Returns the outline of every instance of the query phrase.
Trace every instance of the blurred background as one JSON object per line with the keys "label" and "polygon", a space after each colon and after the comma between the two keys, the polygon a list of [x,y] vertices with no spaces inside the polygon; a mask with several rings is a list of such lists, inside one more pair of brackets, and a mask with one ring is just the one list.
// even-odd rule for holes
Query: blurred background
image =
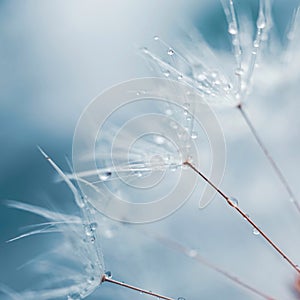
{"label": "blurred background", "polygon": [[[0,199],[11,199],[71,212],[72,195],[65,185],[57,182],[57,175],[35,147],[40,144],[63,170],[69,170],[65,156],[71,157],[73,132],[81,112],[92,99],[105,89],[123,81],[138,77],[155,76],[138,52],[140,48],[151,43],[156,33],[176,49],[176,41],[180,42],[179,26],[188,23],[196,27],[216,52],[224,52],[232,56],[224,13],[218,0],[208,1],[115,1],[14,1],[2,0],[0,4],[0,61],[1,65],[0,118],[1,153],[0,158]],[[295,272],[260,237],[252,234],[252,229],[218,197],[204,210],[198,210],[197,194],[186,205],[168,219],[147,226],[153,230],[162,233],[192,249],[196,249],[205,258],[277,299],[299,299],[294,290]],[[208,268],[175,251],[164,246],[127,227],[120,227],[115,223],[115,230],[103,237],[103,250],[106,268],[112,271],[115,278],[176,298],[181,296],[187,299],[260,299],[256,295],[242,288]],[[274,53],[263,61],[256,71],[253,92],[247,100],[246,107],[262,137],[292,186],[296,195],[300,198],[298,169],[300,165],[299,144],[299,75],[297,67],[300,62],[299,47],[291,50],[292,60],[284,65],[280,61],[286,42],[285,35],[297,3],[277,0],[273,4],[274,29]],[[284,190],[235,109],[216,107],[216,112],[224,131],[227,149],[227,163],[222,188],[239,199],[239,203],[292,259],[300,263],[299,246],[300,219]],[[0,282],[18,291],[39,286],[39,278],[23,265],[34,257],[46,251],[56,242],[54,237],[36,236],[10,243],[5,242],[20,233],[20,227],[42,221],[39,217],[0,205]],[[147,296],[138,294],[104,283],[89,299],[147,299]],[[258,1],[236,1],[242,16],[246,11],[254,25],[257,15]]]}

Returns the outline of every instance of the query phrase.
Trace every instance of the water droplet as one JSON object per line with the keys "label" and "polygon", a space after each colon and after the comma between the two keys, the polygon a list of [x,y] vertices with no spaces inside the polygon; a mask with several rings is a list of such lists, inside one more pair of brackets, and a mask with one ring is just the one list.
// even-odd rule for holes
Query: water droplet
{"label": "water droplet", "polygon": [[95,231],[98,225],[97,222],[92,222],[91,224],[90,222],[90,227],[93,232]]}
{"label": "water droplet", "polygon": [[159,41],[159,35],[158,37],[157,35],[152,38],[157,41],[158,39]]}
{"label": "water droplet", "polygon": [[143,46],[142,51],[147,54],[149,53],[149,52],[148,48],[144,47]]}
{"label": "water droplet", "polygon": [[238,205],[238,200],[236,198],[232,197],[229,198],[229,199],[231,203],[233,206],[233,207],[237,207]]}
{"label": "water droplet", "polygon": [[160,145],[165,143],[165,138],[163,136],[159,135],[155,136],[154,139],[155,143]]}
{"label": "water droplet", "polygon": [[193,139],[197,139],[198,135],[199,134],[195,131],[192,131],[191,134],[191,138]]}
{"label": "water droplet", "polygon": [[164,72],[163,70],[163,75],[167,77],[171,76],[170,75],[170,71],[169,70],[165,70]]}
{"label": "water droplet", "polygon": [[105,277],[110,279],[111,277],[112,279],[112,273],[110,271],[106,271],[105,273]]}
{"label": "water droplet", "polygon": [[172,109],[169,109],[169,108],[165,110],[165,114],[170,116],[170,115],[174,114],[173,113]]}
{"label": "water droplet", "polygon": [[197,79],[200,81],[204,81],[208,78],[207,77],[205,74],[201,73],[202,74],[198,74]]}
{"label": "water droplet", "polygon": [[235,74],[238,75],[242,75],[244,72],[245,71],[241,68],[237,68],[235,71]]}
{"label": "water droplet", "polygon": [[85,234],[88,236],[92,236],[93,235],[93,231],[90,226],[91,225],[86,225],[85,228]]}
{"label": "water droplet", "polygon": [[175,52],[172,48],[169,48],[167,54],[168,52],[168,55],[172,56],[176,53]]}
{"label": "water droplet", "polygon": [[133,174],[135,174],[135,176],[139,177],[139,178],[143,176],[143,175],[141,171],[137,171]]}
{"label": "water droplet", "polygon": [[99,176],[99,177],[101,181],[105,181],[109,179],[111,177],[112,173],[109,171],[107,172],[101,173]]}
{"label": "water droplet", "polygon": [[235,22],[234,24],[233,22],[229,24],[228,28],[228,32],[232,35],[236,35],[238,31],[237,32],[237,28],[235,24]]}
{"label": "water droplet", "polygon": [[95,236],[91,236],[90,240],[93,244],[94,243],[96,239]]}
{"label": "water droplet", "polygon": [[188,254],[188,256],[193,258],[197,256],[197,254],[198,254],[196,250],[192,249],[190,249],[187,254]]}
{"label": "water droplet", "polygon": [[187,300],[183,297],[178,297],[177,300]]}
{"label": "water droplet", "polygon": [[264,16],[263,13],[260,13],[257,21],[257,25],[256,23],[258,29],[262,29],[265,28],[266,24],[266,21]]}
{"label": "water droplet", "polygon": [[177,78],[179,79],[177,80],[179,80],[183,79],[183,75],[181,74],[179,74]]}
{"label": "water droplet", "polygon": [[254,235],[258,235],[261,233],[255,228],[253,228],[252,232]]}
{"label": "water droplet", "polygon": [[257,48],[259,47],[259,41],[258,40],[254,40],[253,45],[256,49]]}

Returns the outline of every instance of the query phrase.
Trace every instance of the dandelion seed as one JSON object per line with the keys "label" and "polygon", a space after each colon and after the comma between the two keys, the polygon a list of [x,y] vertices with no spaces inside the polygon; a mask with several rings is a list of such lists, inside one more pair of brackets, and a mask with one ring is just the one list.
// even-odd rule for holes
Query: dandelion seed
{"label": "dandelion seed", "polygon": [[[221,0],[223,8],[227,21],[235,62],[235,81],[230,80],[224,71],[215,77],[211,75],[215,74],[213,68],[207,66],[208,54],[211,61],[213,61],[219,70],[222,71],[222,65],[207,44],[199,34],[189,35],[191,38],[191,44],[184,47],[186,54],[180,56],[180,60],[181,64],[177,64],[173,61],[165,61],[155,54],[150,51],[144,53],[149,61],[161,68],[167,68],[170,72],[168,77],[176,79],[181,74],[183,75],[181,79],[185,83],[194,87],[200,91],[208,102],[214,104],[227,104],[237,109],[276,175],[282,184],[288,195],[293,200],[294,207],[300,215],[300,204],[287,179],[276,162],[255,128],[251,119],[244,109],[244,102],[250,92],[254,75],[255,68],[258,58],[262,53],[262,49],[267,46],[266,41],[269,37],[273,24],[271,12],[271,2],[268,0],[259,0],[259,6],[255,36],[252,42],[250,56],[246,55],[248,49],[247,46],[242,44],[241,39],[240,26],[233,0]],[[296,28],[300,24],[299,11],[299,6],[295,11],[291,22],[290,29],[287,33],[287,39],[291,41],[294,39]],[[291,46],[289,41],[284,56],[289,54]],[[165,48],[170,46],[160,38],[161,45]],[[201,47],[207,51],[202,51],[202,56],[199,55]],[[195,55],[190,49],[194,49]],[[184,72],[181,70],[189,70]]]}
{"label": "dandelion seed", "polygon": [[[96,290],[101,283],[108,282],[141,292],[160,299],[170,300],[174,299],[130,285],[114,280],[110,271],[104,272],[104,263],[103,256],[100,245],[100,236],[97,222],[90,206],[85,197],[82,197],[77,189],[71,181],[46,153],[39,147],[42,154],[49,162],[67,184],[73,193],[74,198],[80,198],[74,202],[78,205],[80,216],[69,215],[48,210],[44,208],[10,200],[5,201],[7,206],[21,210],[30,212],[45,218],[49,221],[31,226],[32,227],[40,227],[40,229],[33,230],[9,240],[9,242],[35,235],[52,233],[54,232],[63,234],[64,238],[64,243],[59,246],[55,251],[56,257],[50,256],[44,263],[48,270],[58,270],[54,280],[47,283],[54,285],[59,278],[61,282],[68,282],[72,283],[62,287],[47,289],[25,291],[18,294],[7,288],[0,285],[0,290],[15,299],[55,299],[61,297],[65,297],[69,300],[77,300],[84,299]],[[75,267],[61,267],[61,261],[72,264]]]}

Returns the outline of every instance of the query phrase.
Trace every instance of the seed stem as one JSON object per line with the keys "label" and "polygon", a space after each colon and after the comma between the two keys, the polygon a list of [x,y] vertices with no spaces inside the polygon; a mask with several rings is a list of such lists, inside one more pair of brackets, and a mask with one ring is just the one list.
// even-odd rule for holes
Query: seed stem
{"label": "seed stem", "polygon": [[286,190],[290,198],[292,203],[294,204],[299,214],[300,214],[300,205],[288,182],[288,181],[273,158],[270,154],[267,148],[260,137],[259,137],[258,133],[248,115],[242,107],[242,104],[239,104],[237,107],[250,130],[253,135],[253,136],[266,157],[277,176]]}
{"label": "seed stem", "polygon": [[120,281],[115,280],[105,275],[104,274],[101,280],[101,283],[106,282],[110,282],[110,283],[118,285],[126,288],[131,289],[138,292],[152,296],[160,299],[169,300],[176,300],[172,298],[171,298],[155,293],[151,292],[153,291],[148,291],[134,286],[132,285],[127,284]]}
{"label": "seed stem", "polygon": [[211,186],[225,199],[228,204],[229,205],[235,209],[240,215],[242,215],[245,220],[255,228],[268,243],[296,270],[300,275],[300,270],[298,266],[277,246],[263,231],[259,228],[253,220],[236,205],[235,205],[229,197],[217,187],[203,174],[193,165],[190,162],[186,161],[182,164],[188,166],[201,177]]}
{"label": "seed stem", "polygon": [[214,271],[235,283],[236,284],[260,296],[266,300],[274,300],[276,299],[262,292],[245,282],[240,279],[234,275],[214,264],[204,258],[196,251],[192,255],[190,254],[193,250],[176,241],[163,236],[143,231],[143,233],[154,239],[167,247],[175,251],[179,252],[192,259]]}

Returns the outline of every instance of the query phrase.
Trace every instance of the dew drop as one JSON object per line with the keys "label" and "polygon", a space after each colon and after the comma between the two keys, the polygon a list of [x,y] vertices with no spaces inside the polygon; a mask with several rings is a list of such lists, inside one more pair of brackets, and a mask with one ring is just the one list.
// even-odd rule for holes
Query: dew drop
{"label": "dew drop", "polygon": [[163,70],[163,74],[165,77],[169,77],[170,75],[170,71],[169,70],[165,70],[164,72]]}
{"label": "dew drop", "polygon": [[266,24],[266,21],[264,16],[261,12],[257,21],[257,25],[256,23],[258,29],[262,29],[265,28]]}
{"label": "dew drop", "polygon": [[238,31],[237,32],[237,27],[236,26],[233,22],[229,24],[228,28],[228,32],[232,35],[236,35]]}
{"label": "dew drop", "polygon": [[162,136],[158,135],[154,137],[154,139],[155,143],[160,145],[165,143],[165,138]]}
{"label": "dew drop", "polygon": [[235,74],[238,75],[242,75],[244,72],[245,71],[241,68],[237,68],[235,71]]}
{"label": "dew drop", "polygon": [[158,39],[159,41],[159,35],[158,37],[157,35],[152,38],[157,41]]}
{"label": "dew drop", "polygon": [[135,174],[135,176],[139,177],[139,178],[143,176],[143,175],[141,171],[137,171],[133,174]]}
{"label": "dew drop", "polygon": [[147,53],[148,55],[149,51],[147,47],[143,47],[142,50],[146,55]]}
{"label": "dew drop", "polygon": [[258,40],[254,40],[253,45],[256,49],[257,48],[259,47],[259,41]]}
{"label": "dew drop", "polygon": [[175,52],[172,48],[169,48],[167,54],[168,52],[168,55],[172,56],[176,53]]}
{"label": "dew drop", "polygon": [[189,116],[186,116],[186,121],[189,122],[193,119],[192,118],[191,115],[187,115]]}
{"label": "dew drop", "polygon": [[183,297],[178,297],[177,300],[187,300]]}
{"label": "dew drop", "polygon": [[94,243],[96,239],[95,236],[91,236],[90,241],[92,242],[90,243]]}
{"label": "dew drop", "polygon": [[192,249],[190,249],[187,254],[188,254],[188,256],[192,258],[196,257],[198,253],[197,252],[196,250]]}
{"label": "dew drop", "polygon": [[99,177],[101,181],[105,181],[109,179],[111,177],[112,173],[109,171],[107,172],[101,173],[99,176]]}
{"label": "dew drop", "polygon": [[195,131],[192,131],[191,136],[192,139],[197,139],[198,135],[199,134]]}
{"label": "dew drop", "polygon": [[179,74],[177,78],[179,79],[177,80],[179,80],[183,79],[183,75],[181,74]]}
{"label": "dew drop", "polygon": [[205,81],[207,78],[205,74],[202,73],[198,75],[197,78],[199,81]]}
{"label": "dew drop", "polygon": [[255,228],[253,228],[252,233],[255,235],[260,235],[260,232]]}
{"label": "dew drop", "polygon": [[91,224],[90,222],[90,227],[93,232],[95,231],[98,225],[97,222],[92,222]]}
{"label": "dew drop", "polygon": [[173,113],[172,109],[169,109],[169,108],[165,110],[165,114],[170,116],[170,115],[174,114]]}
{"label": "dew drop", "polygon": [[229,198],[229,199],[231,203],[233,206],[233,207],[237,207],[238,205],[238,200],[236,198],[232,197]]}
{"label": "dew drop", "polygon": [[112,279],[112,275],[111,271],[106,271],[105,273],[105,277],[110,279],[111,277]]}

